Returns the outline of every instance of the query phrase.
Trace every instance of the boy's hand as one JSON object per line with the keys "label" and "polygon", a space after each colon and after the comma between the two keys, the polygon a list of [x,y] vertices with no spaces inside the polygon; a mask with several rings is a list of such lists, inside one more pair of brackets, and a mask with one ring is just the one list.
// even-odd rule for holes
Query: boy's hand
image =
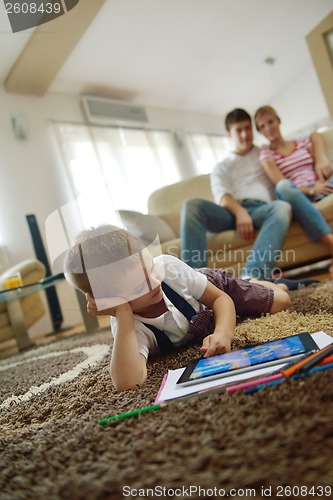
{"label": "boy's hand", "polygon": [[231,351],[231,342],[225,335],[218,334],[212,333],[214,334],[208,335],[203,341],[202,346],[199,351],[206,357],[215,356],[213,355],[222,354]]}
{"label": "boy's hand", "polygon": [[130,307],[128,303],[123,299],[119,299],[120,304],[114,307],[107,307],[107,305],[108,299],[104,299],[106,303],[105,308],[102,308],[102,304],[100,300],[99,303],[99,308],[97,308],[96,302],[94,298],[88,293],[85,294],[85,295],[87,302],[87,311],[90,315],[95,316],[107,315],[110,316],[116,316],[117,311],[118,309],[124,307],[122,306]]}

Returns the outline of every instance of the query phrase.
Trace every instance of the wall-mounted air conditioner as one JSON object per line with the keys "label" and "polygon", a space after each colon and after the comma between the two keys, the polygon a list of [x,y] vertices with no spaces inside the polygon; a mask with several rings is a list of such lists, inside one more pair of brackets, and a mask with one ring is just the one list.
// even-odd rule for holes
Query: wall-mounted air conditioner
{"label": "wall-mounted air conditioner", "polygon": [[102,125],[131,123],[135,122],[144,123],[148,122],[145,110],[143,107],[120,101],[104,98],[92,96],[82,96],[82,104],[85,116],[89,123]]}

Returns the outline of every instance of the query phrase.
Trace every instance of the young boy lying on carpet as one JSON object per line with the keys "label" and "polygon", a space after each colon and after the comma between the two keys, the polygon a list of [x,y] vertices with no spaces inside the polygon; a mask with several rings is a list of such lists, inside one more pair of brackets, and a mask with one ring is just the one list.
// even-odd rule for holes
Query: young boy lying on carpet
{"label": "young boy lying on carpet", "polygon": [[115,226],[106,225],[80,233],[76,242],[66,255],[65,264],[65,274],[67,281],[86,294],[88,312],[93,315],[110,315],[114,342],[111,361],[111,376],[116,389],[120,391],[144,385],[147,375],[146,362],[149,355],[167,353],[192,341],[203,341],[199,352],[206,357],[230,351],[237,317],[249,316],[258,317],[266,313],[275,313],[285,309],[291,304],[286,285],[254,280],[247,281],[237,278],[222,269],[193,269],[177,258],[169,255],[161,255],[153,258],[149,250],[139,239],[128,232]]}

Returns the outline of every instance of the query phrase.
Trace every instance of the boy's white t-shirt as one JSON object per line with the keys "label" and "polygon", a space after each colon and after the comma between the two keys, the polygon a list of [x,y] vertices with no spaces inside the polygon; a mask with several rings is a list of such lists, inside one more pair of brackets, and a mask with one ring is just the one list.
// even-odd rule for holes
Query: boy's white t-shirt
{"label": "boy's white t-shirt", "polygon": [[[197,312],[201,311],[203,307],[198,300],[203,294],[207,285],[207,277],[201,273],[193,269],[179,259],[170,255],[161,255],[154,258],[154,264],[160,272],[161,276],[164,276],[163,280],[174,290],[186,300]],[[158,354],[159,350],[155,336],[151,330],[143,324],[143,322],[152,325],[161,330],[175,343],[181,340],[185,335],[189,327],[189,322],[185,317],[172,303],[163,292],[165,304],[169,310],[158,318],[145,318],[135,314],[133,315],[134,321],[134,325],[140,353],[146,358],[151,354]],[[117,333],[117,325],[116,318],[111,317],[111,327],[114,338]]]}

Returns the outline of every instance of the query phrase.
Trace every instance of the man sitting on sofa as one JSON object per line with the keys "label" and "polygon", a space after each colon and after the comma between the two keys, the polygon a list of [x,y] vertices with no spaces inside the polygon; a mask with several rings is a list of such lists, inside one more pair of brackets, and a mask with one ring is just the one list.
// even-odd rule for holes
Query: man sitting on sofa
{"label": "man sitting on sofa", "polygon": [[[272,270],[276,267],[275,258],[279,255],[290,225],[292,213],[290,205],[284,201],[274,200],[274,186],[263,171],[259,161],[259,148],[253,144],[253,135],[251,117],[245,110],[237,108],[228,113],[225,120],[226,129],[234,144],[234,151],[227,156],[223,161],[216,165],[211,174],[211,186],[215,202],[201,199],[190,199],[185,201],[181,211],[181,223],[182,257],[185,262],[194,268],[207,267],[207,237],[206,232],[218,232],[235,229],[242,238],[253,243],[252,249],[246,260],[241,276],[245,279],[255,278],[267,280],[272,280]],[[260,229],[258,236],[254,239],[255,229]]]}
{"label": "man sitting on sofa", "polygon": [[[191,266],[196,268],[207,266],[207,231],[218,232],[235,229],[244,240],[254,243],[241,275],[245,279],[255,278],[272,280],[272,273],[289,228],[291,217],[291,207],[286,201],[274,200],[274,186],[263,171],[259,161],[259,148],[254,145],[251,117],[245,110],[237,108],[227,114],[225,124],[229,137],[233,140],[235,149],[223,161],[216,165],[211,175],[211,188],[216,203],[201,199],[191,199],[184,202],[181,212],[182,259]],[[319,178],[325,175],[327,168],[332,168],[328,163],[324,143],[315,132],[311,135],[316,151],[316,171]],[[304,280],[296,281],[287,280],[289,288],[297,288],[298,284],[308,285],[314,280]],[[254,229],[260,229],[258,236],[254,239]]]}

